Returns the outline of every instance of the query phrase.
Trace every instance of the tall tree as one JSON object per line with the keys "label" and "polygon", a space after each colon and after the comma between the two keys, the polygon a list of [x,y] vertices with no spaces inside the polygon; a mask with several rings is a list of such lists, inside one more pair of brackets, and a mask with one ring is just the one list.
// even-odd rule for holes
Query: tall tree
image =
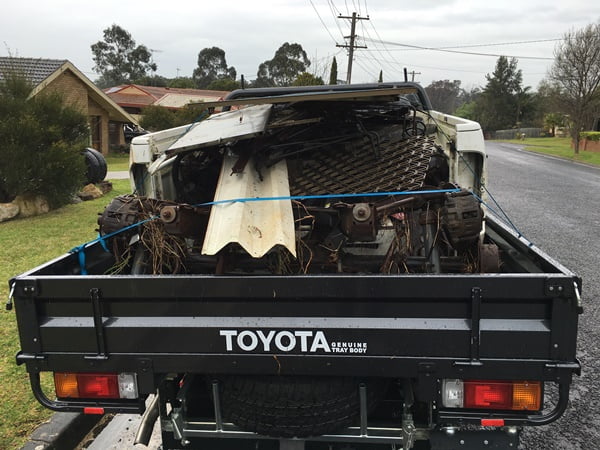
{"label": "tall tree", "polygon": [[297,78],[293,81],[292,86],[309,86],[324,85],[324,82],[322,78],[307,72],[303,72],[297,76]]}
{"label": "tall tree", "polygon": [[517,69],[517,61],[514,57],[509,60],[506,56],[500,56],[497,61],[494,73],[486,75],[487,83],[477,102],[476,115],[485,131],[493,131],[514,126],[520,117],[519,108],[519,102],[523,100],[524,94],[529,88],[522,88],[522,73],[520,69]]}
{"label": "tall tree", "polygon": [[333,60],[331,66],[329,81],[330,86],[331,85],[337,85],[338,71],[336,58],[334,55]]}
{"label": "tall tree", "polygon": [[572,123],[571,136],[574,142],[574,153],[579,153],[580,132],[593,121],[593,115],[598,112],[600,103],[600,23],[588,25],[582,29],[566,33],[562,42],[557,45],[555,52],[555,60],[550,72],[550,79],[560,87],[562,104],[565,112],[569,114]]}
{"label": "tall tree", "polygon": [[107,87],[131,82],[133,80],[141,78],[147,75],[149,71],[157,71],[157,66],[152,60],[152,52],[145,45],[137,45],[129,32],[115,24],[103,31],[103,40],[91,45],[95,65],[93,70],[101,75],[97,83],[101,87]]}
{"label": "tall tree", "polygon": [[169,79],[160,75],[147,75],[137,79],[131,80],[133,84],[148,86],[159,87],[168,87]]}
{"label": "tall tree", "polygon": [[537,126],[545,127],[554,136],[556,129],[558,126],[563,127],[568,123],[565,114],[560,97],[560,87],[555,83],[548,79],[542,79],[538,85],[537,90],[534,95],[535,97],[535,106],[536,106],[534,119]]}
{"label": "tall tree", "polygon": [[383,72],[381,69],[379,73],[378,83],[382,83],[383,81]]}
{"label": "tall tree", "polygon": [[271,87],[275,86],[275,82],[269,73],[268,64],[266,64],[270,61],[265,61],[259,65],[257,73],[257,77],[253,83],[252,82],[252,87],[260,88],[261,87]]}
{"label": "tall tree", "polygon": [[267,86],[290,86],[294,80],[310,66],[310,60],[300,44],[285,42],[275,53],[273,59],[265,61],[258,66],[257,77],[254,86],[258,87]]}
{"label": "tall tree", "polygon": [[470,90],[461,89],[456,108],[453,112],[454,115],[465,118],[471,120],[478,120],[477,113],[477,102],[481,94],[481,88],[475,87]]}
{"label": "tall tree", "polygon": [[456,109],[463,91],[460,86],[462,81],[458,80],[450,81],[448,80],[439,80],[435,81],[432,81],[425,89],[434,109],[451,115]]}
{"label": "tall tree", "polygon": [[224,50],[217,47],[203,48],[198,54],[197,65],[193,73],[193,78],[196,82],[196,86],[201,89],[206,88],[213,82],[217,80],[226,79],[235,80],[237,75],[236,69],[232,66],[228,68]]}
{"label": "tall tree", "polygon": [[211,90],[222,91],[232,91],[237,89],[241,89],[241,82],[237,81],[230,78],[223,78],[215,80],[208,85],[207,89]]}
{"label": "tall tree", "polygon": [[194,80],[190,77],[178,77],[168,81],[167,86],[171,88],[185,88],[192,89],[196,87],[196,84]]}

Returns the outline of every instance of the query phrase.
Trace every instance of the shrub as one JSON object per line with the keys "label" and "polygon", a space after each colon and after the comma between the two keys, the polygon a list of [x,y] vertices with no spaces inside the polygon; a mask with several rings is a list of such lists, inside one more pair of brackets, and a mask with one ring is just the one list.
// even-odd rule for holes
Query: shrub
{"label": "shrub", "polygon": [[600,132],[593,131],[590,131],[586,132],[580,132],[580,139],[586,139],[590,141],[600,141]]}
{"label": "shrub", "polygon": [[9,200],[18,195],[42,195],[46,197],[51,207],[57,207],[69,202],[73,195],[83,184],[85,173],[85,161],[81,154],[89,140],[89,129],[86,118],[81,112],[64,104],[60,95],[56,93],[48,94],[41,93],[29,99],[32,86],[22,75],[6,73],[0,79],[0,167],[0,193],[4,192],[5,200]]}
{"label": "shrub", "polygon": [[151,105],[143,109],[142,113],[143,115],[140,121],[140,126],[146,130],[153,132],[162,130],[174,127],[176,122],[176,112],[162,106]]}
{"label": "shrub", "polygon": [[206,109],[200,104],[195,105],[187,105],[180,109],[176,110],[172,110],[162,106],[152,105],[143,109],[143,116],[140,122],[141,127],[149,131],[158,131],[179,126],[193,123],[203,117],[203,113]]}

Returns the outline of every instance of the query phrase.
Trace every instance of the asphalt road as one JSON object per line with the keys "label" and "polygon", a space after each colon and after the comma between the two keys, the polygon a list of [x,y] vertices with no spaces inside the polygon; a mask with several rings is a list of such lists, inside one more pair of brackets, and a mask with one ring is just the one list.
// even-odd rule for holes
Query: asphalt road
{"label": "asphalt road", "polygon": [[488,157],[488,189],[524,236],[551,256],[583,278],[584,315],[580,316],[578,340],[578,355],[583,367],[581,377],[575,377],[571,392],[570,407],[563,417],[551,425],[529,429],[523,434],[521,448],[530,450],[551,449],[597,449],[600,445],[600,332],[598,328],[599,310],[597,302],[600,298],[600,256],[600,169],[519,150],[516,146],[507,144],[487,143]]}
{"label": "asphalt road", "polygon": [[[597,326],[599,317],[597,301],[600,297],[600,277],[596,274],[600,268],[600,185],[600,169],[518,150],[517,146],[506,144],[488,143],[488,189],[524,236],[558,261],[583,277],[584,314],[580,317],[578,355],[583,367],[583,376],[574,378],[569,409],[559,421],[547,426],[531,428],[524,432],[520,448],[528,450],[577,449],[597,449],[600,445],[600,333]],[[137,420],[131,416],[121,416],[91,448],[105,448],[118,449],[131,448]],[[106,441],[106,434],[113,438]]]}

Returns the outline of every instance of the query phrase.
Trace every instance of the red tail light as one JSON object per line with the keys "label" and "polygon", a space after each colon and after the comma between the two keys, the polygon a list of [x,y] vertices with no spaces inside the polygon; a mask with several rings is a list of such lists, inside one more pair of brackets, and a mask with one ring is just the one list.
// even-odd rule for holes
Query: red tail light
{"label": "red tail light", "polygon": [[453,408],[483,409],[492,410],[516,410],[536,411],[540,409],[542,404],[542,395],[541,382],[519,381],[469,380],[450,379],[444,379],[442,387],[442,406]]}
{"label": "red tail light", "polygon": [[488,409],[509,410],[538,410],[541,406],[541,383],[537,382],[515,382],[493,381],[470,381],[464,380],[464,408]]}
{"label": "red tail light", "polygon": [[116,373],[115,375],[99,374],[79,374],[78,377],[79,393],[82,398],[119,398],[119,391]]}
{"label": "red tail light", "polygon": [[464,385],[465,393],[464,408],[499,409],[511,409],[512,405],[512,384],[488,382],[470,381],[465,381]]}
{"label": "red tail light", "polygon": [[122,373],[123,374],[97,373],[55,373],[54,378],[57,398],[109,399],[137,398],[137,385],[134,374]]}

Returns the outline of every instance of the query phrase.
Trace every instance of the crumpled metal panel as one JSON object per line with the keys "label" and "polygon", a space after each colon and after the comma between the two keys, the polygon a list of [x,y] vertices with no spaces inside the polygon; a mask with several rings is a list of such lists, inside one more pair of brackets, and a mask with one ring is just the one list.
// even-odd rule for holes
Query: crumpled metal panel
{"label": "crumpled metal panel", "polygon": [[258,105],[242,109],[215,114],[205,120],[191,125],[189,129],[176,141],[168,148],[168,152],[187,150],[210,146],[236,139],[248,139],[264,131],[271,111],[272,105]]}
{"label": "crumpled metal panel", "polygon": [[[229,243],[237,243],[253,257],[260,258],[278,244],[286,248],[296,257],[294,218],[290,200],[268,200],[259,201],[213,204],[201,254],[214,255]],[[255,167],[254,160],[250,159],[242,173],[233,173],[232,169],[239,157],[225,155],[214,200],[218,201],[245,198],[290,197],[286,160],[284,160],[269,168],[261,169],[262,181]]]}
{"label": "crumpled metal panel", "polygon": [[352,151],[341,150],[324,152],[319,151],[304,155],[306,160],[290,179],[290,189],[293,196],[310,195],[402,191],[413,190],[421,188],[425,179],[432,154],[436,151],[436,145],[433,139],[420,136],[413,136],[403,139],[392,139],[376,144],[366,138],[355,141]]}

